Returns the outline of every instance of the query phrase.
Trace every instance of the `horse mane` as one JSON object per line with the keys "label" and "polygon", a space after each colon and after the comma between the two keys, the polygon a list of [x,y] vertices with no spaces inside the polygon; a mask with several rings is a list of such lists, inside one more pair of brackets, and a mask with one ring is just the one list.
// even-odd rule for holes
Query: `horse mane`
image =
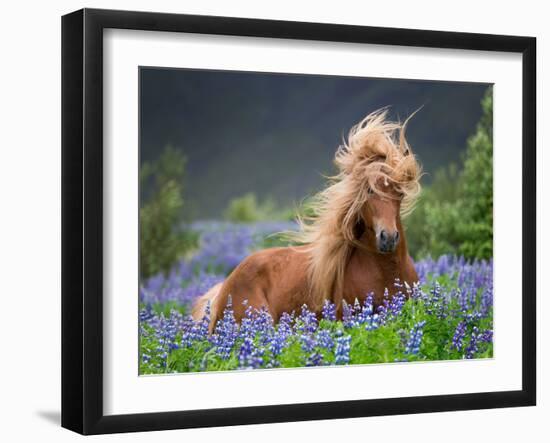
{"label": "horse mane", "polygon": [[334,161],[339,171],[335,176],[328,177],[330,185],[313,197],[311,204],[312,215],[298,217],[299,231],[289,235],[291,239],[303,245],[309,256],[308,271],[310,298],[310,307],[318,310],[326,299],[342,300],[345,268],[354,248],[358,246],[356,231],[361,211],[369,196],[369,187],[378,195],[395,198],[384,193],[379,187],[381,180],[386,183],[391,182],[394,188],[402,195],[401,214],[404,216],[411,212],[420,190],[421,168],[405,138],[405,127],[412,115],[402,123],[387,120],[387,107],[368,115],[350,130],[348,137],[337,150]]}

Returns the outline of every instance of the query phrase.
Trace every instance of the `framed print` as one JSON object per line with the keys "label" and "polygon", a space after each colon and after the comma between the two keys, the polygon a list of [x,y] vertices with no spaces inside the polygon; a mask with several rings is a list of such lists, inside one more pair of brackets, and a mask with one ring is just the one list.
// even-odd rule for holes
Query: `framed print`
{"label": "framed print", "polygon": [[62,426],[83,434],[92,434],[535,405],[536,398],[535,275],[536,240],[535,117],[535,38],[216,17],[84,9],[62,17],[62,252]]}

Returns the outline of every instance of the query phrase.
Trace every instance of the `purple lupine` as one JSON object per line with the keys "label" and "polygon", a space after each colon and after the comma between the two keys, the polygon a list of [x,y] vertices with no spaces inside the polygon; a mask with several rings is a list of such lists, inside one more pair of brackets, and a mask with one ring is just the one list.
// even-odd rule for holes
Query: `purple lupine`
{"label": "purple lupine", "polygon": [[405,348],[405,353],[415,355],[419,353],[420,347],[422,341],[423,333],[423,329],[426,323],[425,321],[420,321],[415,324],[411,329],[409,334],[409,338]]}
{"label": "purple lupine", "polygon": [[269,364],[272,367],[277,367],[279,364],[276,359],[282,352],[288,343],[288,338],[293,335],[292,324],[294,320],[294,316],[285,312],[282,314],[274,333],[271,337],[267,347],[272,354],[272,358]]}
{"label": "purple lupine", "polygon": [[318,352],[315,351],[310,354],[309,355],[305,363],[306,367],[320,366],[322,364],[323,360],[323,356]]}
{"label": "purple lupine", "polygon": [[344,365],[349,364],[350,360],[351,340],[351,336],[347,335],[342,335],[336,338],[335,357],[335,363],[338,365]]}
{"label": "purple lupine", "polygon": [[318,322],[315,313],[310,310],[306,304],[302,305],[300,316],[297,317],[296,321],[297,331],[301,333],[307,333],[309,334],[314,333],[318,326]]}
{"label": "purple lupine", "polygon": [[162,313],[158,316],[154,316],[149,320],[149,324],[152,328],[157,339],[156,355],[161,359],[161,366],[166,368],[168,356],[173,350],[178,349],[179,346],[176,342],[176,336],[182,328],[183,322],[183,315],[178,311],[172,310],[168,318],[165,317]]}
{"label": "purple lupine", "polygon": [[322,310],[322,318],[329,321],[336,321],[336,305],[328,300],[325,300]]}
{"label": "purple lupine", "polygon": [[370,292],[365,299],[363,303],[362,310],[363,314],[366,315],[372,315],[374,312],[374,303],[373,305],[374,297],[374,293]]}
{"label": "purple lupine", "polygon": [[152,310],[151,305],[146,305],[144,308],[139,311],[139,320],[141,323],[145,323],[149,321],[149,320],[153,318],[154,314]]}
{"label": "purple lupine", "polygon": [[446,306],[443,294],[441,285],[436,281],[432,286],[429,292],[429,297],[427,301],[426,310],[428,314],[432,315],[436,315],[439,319],[443,318]]}
{"label": "purple lupine", "polygon": [[206,339],[208,336],[209,327],[210,323],[210,316],[211,306],[210,301],[208,301],[205,308],[205,312],[201,320],[197,324],[196,335],[196,339]]}
{"label": "purple lupine", "polygon": [[343,300],[342,311],[342,321],[344,325],[345,328],[353,328],[355,325],[355,320],[352,305],[349,304],[344,301]]}
{"label": "purple lupine", "polygon": [[243,342],[239,350],[238,358],[239,360],[239,367],[242,369],[254,369],[258,368],[262,365],[263,361],[263,356],[264,352],[263,349],[256,347],[253,340],[249,337],[246,337]]}
{"label": "purple lupine", "polygon": [[284,334],[277,332],[271,339],[271,340],[268,347],[273,356],[277,356],[281,354],[282,351],[286,345],[286,342],[287,336]]}
{"label": "purple lupine", "polygon": [[305,352],[308,353],[312,352],[316,345],[317,344],[315,338],[312,334],[306,333],[298,335],[298,338],[301,345],[301,349]]}
{"label": "purple lupine", "polygon": [[387,287],[384,292],[384,296],[382,304],[378,306],[377,312],[379,319],[380,324],[386,324],[386,322],[396,318],[400,315],[401,311],[404,306],[406,301],[406,297],[402,292],[398,292],[392,297],[390,297]]}
{"label": "purple lupine", "polygon": [[492,343],[493,339],[493,331],[492,329],[488,329],[484,331],[479,335],[479,341],[481,342],[488,343]]}
{"label": "purple lupine", "polygon": [[410,298],[413,300],[421,300],[426,296],[423,292],[419,282],[415,282],[410,290]]}
{"label": "purple lupine", "polygon": [[366,319],[364,326],[365,330],[369,331],[377,329],[380,325],[380,319],[379,314],[374,313],[376,314],[369,315]]}
{"label": "purple lupine", "polygon": [[200,341],[208,339],[209,326],[210,322],[210,302],[208,302],[205,308],[205,313],[202,319],[198,321],[193,323],[182,335],[182,347],[191,347],[194,342]]}
{"label": "purple lupine", "polygon": [[372,330],[378,328],[380,325],[380,315],[374,312],[374,307],[373,303],[374,295],[371,291],[366,297],[362,304],[360,304],[356,301],[352,309],[345,315],[349,315],[349,318],[344,322],[350,327],[361,325],[365,325],[365,330]]}
{"label": "purple lupine", "polygon": [[392,297],[390,302],[388,306],[388,311],[392,316],[397,317],[401,312],[406,300],[406,298],[402,292],[398,292]]}
{"label": "purple lupine", "polygon": [[[140,289],[140,303],[148,304],[172,302],[176,302],[182,305],[187,306],[191,305],[197,297],[204,294],[212,287],[223,280],[225,276],[219,275],[214,275],[200,272],[201,273],[186,280],[179,278],[172,277],[171,279],[165,280],[163,285],[155,290],[147,289],[151,286],[149,281],[145,283],[148,287],[142,286]],[[187,281],[186,285],[182,287],[182,281]],[[153,280],[158,279],[155,276]]]}
{"label": "purple lupine", "polygon": [[482,313],[478,311],[474,311],[474,312],[464,314],[464,316],[463,316],[465,320],[468,324],[472,324],[475,323],[483,317]]}
{"label": "purple lupine", "polygon": [[294,312],[290,314],[284,311],[279,320],[277,327],[277,333],[285,336],[285,338],[290,336],[293,332]]}
{"label": "purple lupine", "polygon": [[227,304],[224,310],[224,314],[221,320],[217,322],[214,332],[210,339],[212,343],[216,348],[216,354],[225,360],[229,359],[233,347],[238,337],[239,328],[235,320],[232,305],[231,295],[230,297],[229,295]]}
{"label": "purple lupine", "polygon": [[247,300],[243,300],[243,305],[246,306],[244,315],[241,321],[239,332],[239,338],[243,339],[248,338],[253,338],[255,335],[253,313],[253,308],[249,305]]}
{"label": "purple lupine", "polygon": [[478,329],[475,325],[472,329],[471,338],[470,336],[470,341],[466,349],[464,357],[467,359],[473,359],[478,350],[478,342],[479,338],[478,333],[479,333]]}
{"label": "purple lupine", "polygon": [[316,341],[318,346],[327,350],[332,350],[334,346],[334,341],[331,334],[329,330],[323,329],[321,329],[317,331],[316,336]]}
{"label": "purple lupine", "polygon": [[253,328],[256,334],[260,334],[260,340],[264,345],[269,341],[270,337],[274,332],[274,323],[272,318],[269,312],[266,307],[262,307],[255,311],[253,317]]}
{"label": "purple lupine", "polygon": [[493,306],[493,290],[492,281],[483,289],[481,297],[481,305],[480,309],[481,313],[484,317],[488,315]]}
{"label": "purple lupine", "polygon": [[462,350],[463,342],[464,339],[466,335],[466,322],[462,321],[456,327],[454,335],[453,335],[451,348],[453,348],[459,351]]}

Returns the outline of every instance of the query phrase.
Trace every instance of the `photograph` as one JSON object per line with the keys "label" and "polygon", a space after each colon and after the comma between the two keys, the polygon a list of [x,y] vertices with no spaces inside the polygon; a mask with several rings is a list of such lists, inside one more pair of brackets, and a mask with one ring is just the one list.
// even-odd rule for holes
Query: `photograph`
{"label": "photograph", "polygon": [[3,4],[2,131],[2,242],[4,355],[0,385],[2,412],[1,441],[69,443],[93,436],[93,443],[118,442],[282,443],[280,439],[332,443],[345,439],[408,443],[537,442],[550,433],[550,383],[543,383],[550,366],[550,322],[545,322],[545,269],[550,269],[550,155],[543,155],[544,122],[550,121],[550,87],[540,88],[550,69],[550,25],[541,3],[462,2],[446,7],[434,0],[382,2],[326,2],[222,0],[192,2],[30,0]]}
{"label": "photograph", "polygon": [[139,295],[139,376],[238,370],[260,370],[377,364],[403,364],[451,361],[466,365],[471,359],[493,359],[493,85],[484,83],[139,66]]}

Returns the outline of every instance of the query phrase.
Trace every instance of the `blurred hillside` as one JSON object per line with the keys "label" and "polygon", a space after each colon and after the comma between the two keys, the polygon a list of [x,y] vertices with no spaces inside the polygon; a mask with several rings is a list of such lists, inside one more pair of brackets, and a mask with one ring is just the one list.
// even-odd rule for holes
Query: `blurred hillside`
{"label": "blurred hillside", "polygon": [[392,105],[393,117],[403,119],[419,107],[424,106],[410,124],[408,137],[427,174],[424,179],[429,184],[436,169],[459,160],[469,135],[473,133],[481,116],[480,101],[488,85],[482,84],[268,74],[142,68],[140,90],[141,162],[155,161],[168,144],[181,151],[187,160],[186,181],[186,218],[220,218],[231,199],[253,190],[261,200],[270,197],[280,206],[289,206],[323,186],[322,174],[331,174],[333,153],[351,126],[368,113],[383,106]]}

